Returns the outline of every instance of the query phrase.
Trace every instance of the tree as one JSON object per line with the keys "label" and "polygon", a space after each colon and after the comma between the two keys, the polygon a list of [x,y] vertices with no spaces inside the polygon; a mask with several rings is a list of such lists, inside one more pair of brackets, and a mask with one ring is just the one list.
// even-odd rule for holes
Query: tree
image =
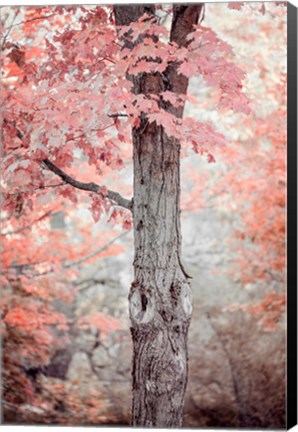
{"label": "tree", "polygon": [[[237,306],[258,319],[268,331],[276,329],[276,325],[283,323],[285,307],[286,225],[285,206],[286,184],[286,161],[285,157],[287,144],[286,129],[286,72],[285,68],[286,48],[286,10],[282,4],[246,3],[230,3],[228,9],[235,9],[234,16],[239,18],[238,26],[229,25],[229,20],[222,20],[222,9],[217,5],[208,15],[218,34],[225,37],[231,43],[238,54],[242,69],[247,73],[248,79],[245,83],[253,108],[251,115],[245,116],[234,115],[228,119],[226,113],[221,113],[221,123],[225,125],[224,133],[229,139],[229,145],[217,149],[217,171],[200,168],[204,184],[197,176],[193,175],[194,187],[192,193],[187,195],[187,208],[198,209],[208,205],[226,209],[234,226],[234,236],[228,239],[234,252],[235,262],[228,271],[244,287],[253,292],[251,302]],[[248,40],[254,41],[255,26],[259,26],[264,41],[261,52],[257,45],[253,48],[247,44]],[[210,90],[205,97],[206,103],[199,112],[204,112],[212,103],[214,96]],[[262,100],[260,94],[269,95]],[[239,42],[236,50],[235,37]],[[241,129],[234,126],[241,123]],[[252,74],[260,78],[253,79]],[[274,33],[274,41],[270,36]],[[206,203],[206,195],[210,202]],[[228,272],[225,267],[222,272]]]}
{"label": "tree", "polygon": [[[215,89],[219,109],[250,113],[249,101],[242,89],[245,73],[231,61],[233,54],[231,46],[220,39],[212,29],[203,26],[204,4],[176,5],[172,7],[139,5],[107,7],[32,8],[11,10],[1,49],[6,53],[3,95],[4,187],[4,209],[8,214],[17,216],[34,205],[32,197],[41,194],[44,200],[55,201],[57,193],[76,203],[80,189],[88,192],[87,201],[96,222],[106,209],[112,221],[122,217],[124,227],[129,228],[133,217],[135,249],[134,268],[135,276],[131,286],[129,297],[133,353],[133,402],[132,425],[140,426],[178,427],[182,425],[183,400],[187,381],[187,336],[192,310],[191,292],[187,274],[181,262],[180,202],[180,167],[181,145],[189,145],[196,152],[207,157],[208,162],[214,162],[213,150],[227,145],[225,138],[210,125],[183,116],[189,77],[202,74],[207,84]],[[127,143],[132,143],[133,177],[133,199],[126,199],[117,191],[107,189],[102,182],[110,172],[122,168],[130,153]],[[82,180],[82,168],[85,161],[97,171],[87,173],[88,182]],[[20,28],[13,43],[9,38],[16,27]],[[90,179],[92,175],[101,177],[100,185]],[[53,179],[59,177],[62,182],[54,186]],[[52,32],[51,25],[58,29]],[[46,44],[39,43],[42,37]]]}
{"label": "tree", "polygon": [[[57,415],[56,407],[60,396],[67,409],[66,414],[69,410],[79,413],[73,417],[73,421],[87,420],[92,423],[97,421],[96,405],[93,413],[85,407],[80,406],[80,397],[73,395],[65,385],[47,386],[48,398],[40,394],[41,390],[36,378],[41,371],[47,374],[47,370],[51,365],[55,354],[70,345],[69,335],[82,331],[88,331],[91,327],[98,330],[100,340],[121,327],[121,321],[102,312],[73,316],[66,314],[64,308],[72,307],[77,294],[77,279],[80,272],[80,266],[95,259],[99,256],[112,255],[121,252],[122,248],[114,243],[125,234],[116,235],[110,231],[101,233],[101,246],[90,253],[90,245],[91,232],[89,224],[77,223],[72,204],[67,205],[57,197],[55,204],[38,206],[35,202],[35,212],[30,211],[18,218],[2,219],[1,248],[1,326],[3,346],[2,354],[3,374],[3,408],[5,422],[12,416],[13,422],[31,420],[33,415],[43,415],[44,422],[56,421]],[[74,251],[68,238],[81,235],[87,243],[79,242]],[[66,233],[60,219],[63,212],[67,213],[67,218],[71,220]],[[100,394],[94,400],[101,400]]]}

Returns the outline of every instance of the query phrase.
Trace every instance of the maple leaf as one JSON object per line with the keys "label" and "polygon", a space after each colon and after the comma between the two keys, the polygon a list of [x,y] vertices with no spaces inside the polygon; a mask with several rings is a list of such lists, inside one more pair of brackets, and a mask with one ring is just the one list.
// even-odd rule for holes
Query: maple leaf
{"label": "maple leaf", "polygon": [[229,2],[228,4],[228,8],[236,10],[241,10],[245,4],[244,2]]}
{"label": "maple leaf", "polygon": [[78,198],[76,193],[73,187],[69,185],[63,185],[58,189],[57,193],[60,195],[69,199],[74,203],[76,203],[78,202]]}
{"label": "maple leaf", "polygon": [[164,100],[170,102],[172,106],[179,107],[179,106],[183,106],[185,102],[186,96],[181,94],[180,95],[169,91],[168,90],[164,92],[161,92],[161,95]]}
{"label": "maple leaf", "polygon": [[208,163],[215,163],[216,161],[213,155],[209,153],[208,153],[207,157]]}
{"label": "maple leaf", "polygon": [[26,170],[21,168],[16,170],[15,169],[13,176],[13,181],[16,188],[22,189],[32,183],[30,172],[29,172]]}
{"label": "maple leaf", "polygon": [[98,222],[101,216],[103,208],[102,202],[102,198],[96,195],[92,195],[91,198],[91,202],[92,202],[91,206],[91,210],[93,218],[96,224],[97,221]]}

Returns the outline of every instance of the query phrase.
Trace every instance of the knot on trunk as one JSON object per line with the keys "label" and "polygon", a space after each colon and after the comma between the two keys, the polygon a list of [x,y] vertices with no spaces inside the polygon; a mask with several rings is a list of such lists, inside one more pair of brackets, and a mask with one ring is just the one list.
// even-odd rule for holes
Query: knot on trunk
{"label": "knot on trunk", "polygon": [[129,303],[130,317],[133,324],[135,323],[140,324],[144,323],[148,323],[152,321],[154,317],[155,306],[155,302],[150,289],[146,289],[138,280],[132,282],[129,298]]}

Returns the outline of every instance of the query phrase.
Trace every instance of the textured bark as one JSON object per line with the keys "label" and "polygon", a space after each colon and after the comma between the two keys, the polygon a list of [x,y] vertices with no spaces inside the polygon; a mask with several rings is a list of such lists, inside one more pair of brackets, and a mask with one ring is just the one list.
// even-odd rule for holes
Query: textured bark
{"label": "textured bark", "polygon": [[[133,206],[135,255],[134,260],[134,269],[135,279],[132,283],[129,296],[131,327],[133,343],[133,394],[132,425],[148,427],[182,427],[182,421],[184,397],[187,381],[187,336],[192,310],[192,300],[191,291],[187,276],[181,264],[180,198],[180,145],[177,140],[168,138],[161,126],[149,123],[143,112],[139,127],[133,130],[134,193]],[[177,73],[177,64],[172,63],[164,73],[141,74],[134,78],[130,77],[134,84],[133,91],[137,94],[157,94],[166,90],[185,94],[187,90],[188,80]],[[201,4],[194,5],[175,5],[170,39],[181,46],[186,45],[186,37],[192,30],[192,25],[198,21],[202,8]],[[126,25],[136,20],[145,13],[154,14],[154,5],[134,5],[130,6],[115,6],[116,25]],[[183,107],[175,108],[170,105],[160,102],[160,106],[179,117],[183,116]]]}
{"label": "textured bark", "polygon": [[177,142],[168,140],[161,127],[149,125],[141,136],[134,134],[134,223],[135,257],[134,261],[135,279],[132,285],[129,297],[134,347],[133,360],[133,425],[168,427],[181,426],[182,420],[183,401],[187,379],[187,335],[192,309],[190,287],[181,265],[180,257],[181,241],[179,215],[179,146]]}

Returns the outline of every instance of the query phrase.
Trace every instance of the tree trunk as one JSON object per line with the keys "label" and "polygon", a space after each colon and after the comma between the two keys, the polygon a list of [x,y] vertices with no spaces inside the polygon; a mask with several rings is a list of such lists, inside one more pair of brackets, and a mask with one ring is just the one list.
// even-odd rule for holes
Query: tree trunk
{"label": "tree trunk", "polygon": [[168,140],[161,127],[157,128],[148,124],[141,137],[136,132],[133,138],[134,146],[134,224],[135,258],[134,263],[135,279],[132,284],[129,297],[130,303],[130,316],[132,323],[132,334],[134,346],[133,361],[133,425],[168,427],[178,427],[182,425],[183,400],[187,381],[187,335],[192,311],[191,290],[180,262],[180,249],[181,242],[179,212],[179,146],[177,142]]}
{"label": "tree trunk", "polygon": [[[133,392],[132,425],[147,427],[181,427],[188,368],[187,349],[187,337],[192,311],[192,297],[188,278],[181,264],[181,242],[179,197],[180,193],[180,145],[178,141],[166,135],[162,126],[147,121],[145,112],[141,117],[139,127],[133,130],[134,193],[133,204],[134,234],[135,253],[134,268],[135,279],[132,283],[129,296],[131,327],[133,343]],[[172,63],[164,73],[141,74],[134,78],[130,77],[134,84],[134,94],[158,94],[166,90],[186,94],[188,82],[186,78],[176,72],[177,65]],[[202,9],[202,4],[195,5],[175,5],[170,39],[181,46],[186,45],[186,36],[193,30],[191,26],[197,22]],[[128,25],[146,13],[154,14],[154,5],[134,5],[130,6],[115,6],[116,25]],[[175,108],[170,105],[160,102],[160,106],[178,117],[182,117],[183,107]]]}

